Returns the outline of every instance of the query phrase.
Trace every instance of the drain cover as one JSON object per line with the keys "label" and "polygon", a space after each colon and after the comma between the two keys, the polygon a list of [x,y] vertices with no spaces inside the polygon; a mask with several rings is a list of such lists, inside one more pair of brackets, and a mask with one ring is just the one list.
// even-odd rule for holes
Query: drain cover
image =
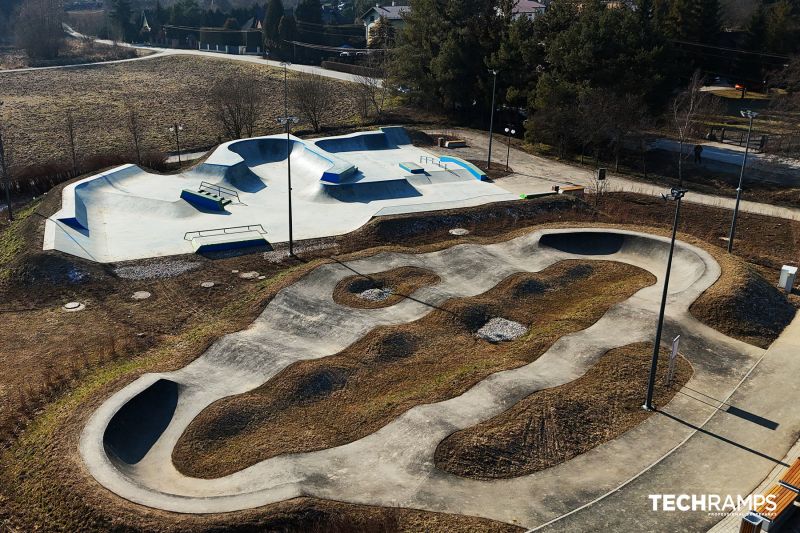
{"label": "drain cover", "polygon": [[85,305],[79,302],[69,302],[63,306],[63,310],[70,312],[80,311],[84,309],[85,309]]}
{"label": "drain cover", "polygon": [[132,294],[131,298],[135,300],[142,300],[150,298],[152,296],[150,292],[144,291],[137,291]]}
{"label": "drain cover", "polygon": [[456,236],[462,236],[470,234],[469,230],[462,228],[455,228],[450,230],[449,229],[449,233]]}
{"label": "drain cover", "polygon": [[200,284],[201,287],[206,288],[211,288],[215,286],[215,283],[210,281],[205,281]]}

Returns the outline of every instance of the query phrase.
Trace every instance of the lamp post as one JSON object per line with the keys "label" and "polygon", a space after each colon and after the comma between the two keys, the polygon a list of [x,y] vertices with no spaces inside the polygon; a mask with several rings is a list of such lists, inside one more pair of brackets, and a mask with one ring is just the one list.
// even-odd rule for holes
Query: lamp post
{"label": "lamp post", "polygon": [[749,125],[746,142],[746,147],[740,172],[740,177],[738,185],[735,206],[728,241],[727,249],[728,253],[732,252],[736,226],[742,191],[743,180],[749,152],[749,149],[754,119],[758,116],[758,113],[751,110],[740,110],[742,117],[749,119]]}
{"label": "lamp post", "polygon": [[510,149],[511,136],[515,134],[517,132],[513,129],[506,126],[505,131],[507,135],[507,155],[506,170],[508,173],[509,169]]}
{"label": "lamp post", "polygon": [[643,408],[648,411],[652,411],[656,408],[653,405],[653,398],[659,351],[663,327],[670,275],[674,249],[682,199],[687,191],[680,188],[672,188],[669,195],[663,194],[662,197],[666,200],[672,200],[676,202],[676,206],[673,225],[671,242],[670,247],[664,281],[662,297],[659,314],[648,384],[646,399]]}
{"label": "lamp post", "polygon": [[291,63],[285,62],[280,63],[284,68],[284,84],[285,88],[284,92],[285,114],[277,119],[279,124],[283,125],[286,129],[287,151],[287,182],[288,204],[289,236],[289,250],[288,252],[290,257],[294,256],[293,247],[293,225],[292,202],[291,162],[290,156],[291,154],[291,143],[290,134],[291,124],[297,124],[300,118],[288,115],[288,67]]}
{"label": "lamp post", "polygon": [[495,107],[496,89],[496,85],[498,70],[494,69],[490,69],[489,72],[493,74],[492,104],[490,117],[489,140],[488,156],[487,165],[487,170],[489,170],[491,165],[492,148],[493,136],[493,123]]}
{"label": "lamp post", "polygon": [[183,125],[176,122],[171,126],[169,127],[169,131],[175,135],[176,149],[177,151],[178,163],[180,169],[182,167],[181,158],[181,154],[179,136],[180,132],[183,131],[184,127]]}

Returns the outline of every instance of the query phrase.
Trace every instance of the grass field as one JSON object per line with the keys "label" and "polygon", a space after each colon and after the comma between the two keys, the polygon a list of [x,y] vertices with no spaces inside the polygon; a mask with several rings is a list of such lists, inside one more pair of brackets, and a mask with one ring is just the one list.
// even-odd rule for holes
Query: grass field
{"label": "grass field", "polygon": [[[7,73],[0,73],[0,82],[11,135],[14,141],[15,166],[44,165],[69,161],[68,137],[65,124],[66,110],[72,109],[76,124],[76,145],[81,158],[112,154],[130,154],[133,162],[133,142],[126,125],[127,107],[131,106],[139,111],[143,126],[143,142],[145,150],[170,151],[175,150],[175,140],[168,130],[169,126],[177,122],[185,126],[181,140],[182,148],[208,147],[221,141],[222,130],[215,118],[209,95],[212,84],[239,74],[258,79],[263,88],[265,103],[255,133],[259,135],[277,133],[281,130],[275,119],[283,113],[283,74],[280,70],[256,64],[204,57],[184,56],[170,56],[120,64],[100,65],[77,68]],[[335,114],[339,126],[355,121],[355,108],[346,91],[341,90],[341,101]],[[302,122],[297,129],[307,128]]]}

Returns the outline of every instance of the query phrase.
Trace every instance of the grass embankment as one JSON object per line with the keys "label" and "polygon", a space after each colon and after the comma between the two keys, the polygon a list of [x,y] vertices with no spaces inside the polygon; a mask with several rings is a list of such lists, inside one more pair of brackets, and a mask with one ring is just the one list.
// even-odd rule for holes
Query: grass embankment
{"label": "grass embankment", "polygon": [[[598,320],[613,305],[629,298],[636,291],[656,281],[650,273],[629,265],[605,262],[588,265],[566,260],[536,274],[515,274],[480,296],[450,300],[413,323],[378,328],[335,356],[295,363],[255,391],[219,401],[198,416],[187,429],[174,450],[173,459],[179,470],[194,477],[212,478],[230,474],[274,455],[322,449],[344,444],[373,433],[414,406],[441,401],[459,395],[492,373],[524,365],[537,359],[561,336],[586,328]],[[505,318],[530,326],[529,334],[514,342],[494,344],[476,337],[475,332],[493,317]]]}
{"label": "grass embankment", "polygon": [[[453,433],[439,444],[435,457],[436,466],[444,471],[461,476],[480,479],[508,478],[530,474],[567,461],[623,434],[646,420],[651,414],[641,408],[651,360],[652,344],[641,343],[610,350],[581,377],[563,385],[534,393],[501,414],[472,427]],[[654,401],[655,405],[666,405],[692,375],[691,365],[680,356],[672,388],[663,385],[668,365],[661,363],[656,382]],[[662,361],[668,360],[668,350],[662,349],[660,355]]]}

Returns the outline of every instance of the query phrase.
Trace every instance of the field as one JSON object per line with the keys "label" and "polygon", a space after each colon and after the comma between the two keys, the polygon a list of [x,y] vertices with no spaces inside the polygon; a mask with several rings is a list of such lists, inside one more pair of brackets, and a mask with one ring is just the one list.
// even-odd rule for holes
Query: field
{"label": "field", "polygon": [[[210,147],[224,140],[209,97],[211,87],[216,83],[240,75],[257,79],[262,86],[265,102],[254,133],[258,135],[278,133],[281,129],[276,120],[283,112],[283,72],[271,67],[222,59],[188,56],[171,56],[127,63],[52,70],[0,74],[9,129],[14,145],[14,163],[18,168],[59,164],[70,161],[65,114],[71,109],[75,118],[76,146],[82,161],[97,156],[126,157],[129,162],[135,161],[132,137],[126,125],[128,108],[139,111],[142,123],[143,151],[167,152],[176,150],[175,138],[167,129],[176,122],[185,126],[180,139],[182,148]],[[340,126],[355,121],[354,106],[342,90],[342,97],[334,114]],[[297,129],[308,128],[302,122]]]}

